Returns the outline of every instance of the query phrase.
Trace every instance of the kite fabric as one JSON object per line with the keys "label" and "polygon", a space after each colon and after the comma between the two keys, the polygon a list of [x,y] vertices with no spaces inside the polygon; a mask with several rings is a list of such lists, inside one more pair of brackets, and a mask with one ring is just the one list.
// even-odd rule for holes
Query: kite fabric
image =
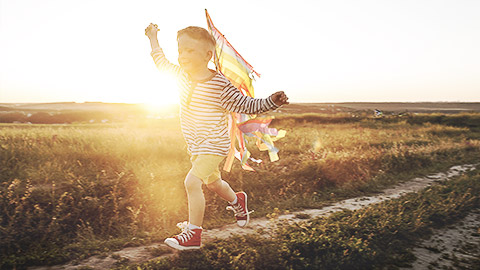
{"label": "kite fabric", "polygon": [[[273,118],[258,118],[254,115],[241,114],[232,112],[230,122],[230,135],[231,143],[230,150],[223,169],[229,172],[232,166],[234,157],[241,161],[242,167],[244,170],[255,171],[252,167],[248,165],[247,161],[250,160],[257,163],[262,161],[250,157],[250,153],[246,147],[247,142],[245,136],[255,137],[257,147],[262,151],[268,151],[271,162],[278,160],[278,151],[273,142],[285,136],[286,131],[282,130],[278,131],[273,128],[268,127]],[[224,75],[232,84],[244,94],[253,98],[254,94],[253,84],[254,76],[260,77],[260,74],[256,72],[253,68],[233,47],[219,30],[214,25],[207,11],[205,9],[207,21],[209,31],[216,40],[216,44],[214,56],[214,61],[217,71]],[[235,147],[238,141],[238,149]]]}

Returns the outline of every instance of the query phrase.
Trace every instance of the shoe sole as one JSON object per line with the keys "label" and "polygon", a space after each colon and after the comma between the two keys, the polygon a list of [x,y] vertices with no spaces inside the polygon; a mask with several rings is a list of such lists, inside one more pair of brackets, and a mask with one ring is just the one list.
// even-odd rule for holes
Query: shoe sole
{"label": "shoe sole", "polygon": [[164,243],[168,246],[177,250],[187,250],[200,249],[200,246],[183,246],[170,241],[165,240]]}
{"label": "shoe sole", "polygon": [[239,192],[242,193],[245,197],[245,210],[247,214],[247,216],[246,223],[243,225],[238,224],[238,220],[237,222],[237,225],[242,228],[247,226],[249,223],[249,213],[247,203],[247,194],[244,192]]}

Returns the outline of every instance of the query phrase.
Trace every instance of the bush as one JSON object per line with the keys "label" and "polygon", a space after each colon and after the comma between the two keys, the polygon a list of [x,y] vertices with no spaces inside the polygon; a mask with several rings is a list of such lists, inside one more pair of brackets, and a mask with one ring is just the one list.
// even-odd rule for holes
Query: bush
{"label": "bush", "polygon": [[22,123],[27,121],[27,117],[25,114],[17,112],[11,112],[9,113],[1,113],[0,116],[0,123],[11,123],[18,122]]}

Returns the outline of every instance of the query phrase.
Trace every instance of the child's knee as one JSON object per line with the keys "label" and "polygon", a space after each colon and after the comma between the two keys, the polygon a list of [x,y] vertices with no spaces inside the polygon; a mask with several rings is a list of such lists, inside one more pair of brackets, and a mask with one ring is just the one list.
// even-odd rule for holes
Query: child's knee
{"label": "child's knee", "polygon": [[185,179],[184,184],[186,189],[189,190],[202,189],[202,184],[203,184],[202,180],[195,176],[190,173],[189,173]]}
{"label": "child's knee", "polygon": [[217,191],[217,190],[221,189],[222,185],[222,181],[223,180],[219,179],[218,180],[211,183],[206,184],[206,185],[209,189],[213,191]]}

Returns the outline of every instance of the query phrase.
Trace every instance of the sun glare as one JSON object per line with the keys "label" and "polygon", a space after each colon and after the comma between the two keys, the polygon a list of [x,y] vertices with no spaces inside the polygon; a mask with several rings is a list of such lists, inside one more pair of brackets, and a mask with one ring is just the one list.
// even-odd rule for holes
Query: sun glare
{"label": "sun glare", "polygon": [[176,81],[173,75],[167,74],[161,74],[157,82],[158,87],[154,90],[146,94],[141,103],[145,105],[148,110],[154,113],[163,111],[166,109],[178,104],[179,102],[179,97],[177,88]]}

